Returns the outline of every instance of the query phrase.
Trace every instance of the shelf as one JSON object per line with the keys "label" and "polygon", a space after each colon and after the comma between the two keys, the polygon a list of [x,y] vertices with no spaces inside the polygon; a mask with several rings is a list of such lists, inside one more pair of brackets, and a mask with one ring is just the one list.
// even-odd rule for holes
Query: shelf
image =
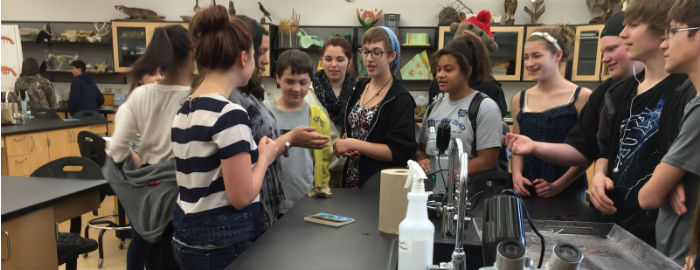
{"label": "shelf", "polygon": [[59,41],[42,42],[30,41],[22,41],[23,46],[24,45],[26,44],[45,45],[49,46],[54,45],[77,45],[96,46],[112,46],[112,42],[81,42]]}

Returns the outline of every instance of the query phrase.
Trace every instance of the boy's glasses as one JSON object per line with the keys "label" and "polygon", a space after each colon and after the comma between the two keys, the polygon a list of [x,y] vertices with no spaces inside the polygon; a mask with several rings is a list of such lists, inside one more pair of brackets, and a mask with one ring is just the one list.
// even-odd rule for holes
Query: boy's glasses
{"label": "boy's glasses", "polygon": [[362,48],[361,49],[360,47],[359,52],[363,57],[366,57],[371,54],[375,59],[377,58],[381,58],[384,52],[378,49],[370,50]]}
{"label": "boy's glasses", "polygon": [[669,28],[665,29],[665,38],[668,39],[669,39],[670,35],[673,34],[674,34],[680,31],[688,31],[693,30],[700,29],[700,27],[689,27],[685,28]]}

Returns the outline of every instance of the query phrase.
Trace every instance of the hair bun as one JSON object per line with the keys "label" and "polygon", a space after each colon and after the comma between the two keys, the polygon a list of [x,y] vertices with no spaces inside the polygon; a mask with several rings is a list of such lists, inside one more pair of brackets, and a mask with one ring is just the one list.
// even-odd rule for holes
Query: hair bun
{"label": "hair bun", "polygon": [[191,21],[190,28],[191,34],[195,36],[201,36],[206,34],[210,32],[214,32],[219,31],[225,29],[229,25],[230,21],[230,17],[225,7],[220,5],[216,5],[209,8],[203,9],[195,14]]}

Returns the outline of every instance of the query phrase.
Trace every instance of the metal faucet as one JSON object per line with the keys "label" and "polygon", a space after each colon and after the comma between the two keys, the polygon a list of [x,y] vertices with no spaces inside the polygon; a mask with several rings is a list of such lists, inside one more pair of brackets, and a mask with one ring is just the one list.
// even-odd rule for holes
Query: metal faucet
{"label": "metal faucet", "polygon": [[[455,139],[455,147],[450,158],[449,184],[447,190],[448,196],[448,203],[443,207],[443,235],[451,229],[453,224],[457,224],[454,229],[455,243],[455,248],[452,254],[452,260],[446,263],[442,263],[438,266],[433,266],[429,269],[444,270],[466,270],[466,255],[463,248],[463,244],[462,240],[465,227],[464,222],[466,214],[468,171],[468,155],[462,151],[462,147],[461,140]],[[453,191],[455,188],[455,184],[457,185],[459,196],[456,205]],[[455,209],[457,213],[456,222],[453,223],[453,215]],[[444,209],[448,205],[452,207],[451,209]]]}
{"label": "metal faucet", "polygon": [[456,213],[457,208],[455,206],[455,196],[454,191],[456,187],[455,183],[459,180],[456,172],[460,167],[460,157],[463,152],[463,148],[462,141],[457,138],[453,138],[453,147],[449,159],[448,176],[445,195],[446,197],[446,202],[439,208],[442,216],[441,228],[442,236],[445,238],[451,238],[455,236],[455,227],[454,216]]}

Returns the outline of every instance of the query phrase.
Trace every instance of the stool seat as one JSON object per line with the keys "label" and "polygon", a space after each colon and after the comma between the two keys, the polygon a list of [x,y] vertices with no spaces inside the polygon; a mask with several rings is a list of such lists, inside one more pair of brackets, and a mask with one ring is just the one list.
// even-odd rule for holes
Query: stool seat
{"label": "stool seat", "polygon": [[[81,254],[87,253],[98,249],[98,244],[95,240],[87,238],[83,238],[80,234],[74,233],[62,233],[58,233],[56,241],[57,243],[57,251],[58,261],[59,265],[66,263],[66,264],[76,263],[76,258]],[[67,270],[69,268],[67,264]],[[75,266],[72,267],[75,269]]]}

